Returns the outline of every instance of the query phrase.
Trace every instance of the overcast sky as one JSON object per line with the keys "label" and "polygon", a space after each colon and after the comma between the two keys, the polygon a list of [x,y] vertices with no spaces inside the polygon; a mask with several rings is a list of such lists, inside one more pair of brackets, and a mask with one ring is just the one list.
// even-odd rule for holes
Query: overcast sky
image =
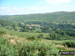
{"label": "overcast sky", "polygon": [[13,15],[22,14],[26,14],[39,13],[46,13],[49,12],[47,13],[51,12],[62,11],[75,11],[75,0],[0,0],[0,15]]}

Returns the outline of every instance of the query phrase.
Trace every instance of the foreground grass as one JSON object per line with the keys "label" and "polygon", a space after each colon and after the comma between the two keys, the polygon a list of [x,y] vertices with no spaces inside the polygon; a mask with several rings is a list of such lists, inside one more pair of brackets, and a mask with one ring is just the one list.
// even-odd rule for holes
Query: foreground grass
{"label": "foreground grass", "polygon": [[[33,36],[37,37],[36,36],[40,34],[40,33],[30,33],[26,32],[22,33],[24,32],[9,31],[7,29],[3,30],[6,31],[6,34],[2,35],[4,36],[0,35],[0,56],[49,56],[54,55],[52,56],[56,55],[54,56],[59,56],[59,50],[64,50],[69,51],[73,50],[72,51],[74,50],[75,52],[75,48],[70,48],[66,46],[63,45],[63,43],[68,41],[70,40],[63,40],[61,41],[53,40],[39,39],[41,40],[37,39],[32,40],[27,38],[28,37]],[[44,34],[44,36],[47,36],[48,32],[47,34],[43,33],[41,34]]]}
{"label": "foreground grass", "polygon": [[[57,56],[58,56],[58,52],[59,51],[55,45],[51,43],[44,42],[40,40],[36,41],[34,40],[34,41],[25,41],[25,40],[22,40],[22,41],[20,40],[19,41],[16,41],[16,42],[14,41],[12,42],[10,41],[10,39],[4,37],[0,37],[0,56],[50,56],[50,55],[54,55],[54,54]],[[15,42],[15,43],[14,43]]]}

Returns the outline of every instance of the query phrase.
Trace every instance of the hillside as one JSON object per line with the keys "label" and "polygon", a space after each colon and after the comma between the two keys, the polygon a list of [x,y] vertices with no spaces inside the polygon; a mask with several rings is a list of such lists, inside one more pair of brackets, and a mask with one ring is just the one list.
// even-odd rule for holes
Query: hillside
{"label": "hillside", "polygon": [[0,19],[8,20],[12,21],[25,22],[32,21],[37,22],[35,21],[44,22],[57,23],[75,23],[75,12],[55,12],[51,13],[47,13],[39,14],[35,14],[21,15],[8,15],[0,16]]}
{"label": "hillside", "polygon": [[[36,14],[22,15],[6,15],[2,16],[1,14],[0,18],[0,56],[60,56],[59,51],[74,51],[75,53],[75,12],[55,12],[53,13]],[[67,56],[75,56],[75,55],[64,55]]]}

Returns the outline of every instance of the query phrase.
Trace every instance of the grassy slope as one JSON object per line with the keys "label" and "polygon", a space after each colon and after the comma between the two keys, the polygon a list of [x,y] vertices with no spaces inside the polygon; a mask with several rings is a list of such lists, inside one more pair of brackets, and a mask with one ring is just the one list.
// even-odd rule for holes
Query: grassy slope
{"label": "grassy slope", "polygon": [[19,32],[11,30],[6,29],[2,27],[1,29],[0,27],[0,30],[4,30],[6,33],[6,34],[14,36],[23,37],[32,37],[32,36],[36,37],[40,34],[43,34],[45,36],[43,37],[48,36],[48,33],[37,33],[25,32]]}
{"label": "grassy slope", "polygon": [[[13,31],[1,28],[0,29],[0,30],[4,30],[6,32],[5,37],[14,38],[26,39],[24,40],[28,39],[27,38],[32,36],[36,37],[40,34],[43,34],[45,38],[46,37],[48,36],[48,33],[33,33],[25,32],[21,32]],[[56,45],[58,45],[56,46],[60,48],[63,49],[61,48],[67,49],[67,47],[63,46],[64,47],[60,46],[65,42],[70,40],[64,40],[60,41],[54,40],[49,40],[43,39],[40,41],[48,43],[52,43]],[[72,48],[72,50],[73,50],[73,49]]]}
{"label": "grassy slope", "polygon": [[[32,43],[35,44],[35,43],[40,42],[38,44],[40,43],[42,46],[43,44],[48,45],[49,47],[52,47],[52,50],[53,48],[58,48],[59,50],[67,50],[67,51],[71,51],[72,50],[72,51],[75,50],[75,48],[68,48],[67,46],[62,45],[65,41],[69,41],[69,40],[57,41],[57,40],[46,40],[46,39],[42,39],[42,40],[34,40],[33,42],[32,40],[26,39],[26,37],[29,37],[33,35],[33,36],[37,36],[38,34],[40,34],[40,33],[28,33],[28,32],[22,32],[21,34],[20,32],[16,32],[16,31],[10,31],[11,30],[3,29],[3,28],[0,28],[0,30],[4,30],[6,33],[5,35],[3,35],[5,39],[9,40],[11,44],[16,44],[16,45],[21,44],[22,45],[21,43],[23,42],[23,43],[27,43],[29,44]],[[48,35],[44,33],[41,34]],[[57,51],[54,49],[55,51]],[[34,43],[34,42],[36,42]],[[39,45],[39,46],[41,46]],[[50,46],[49,45],[50,45]],[[47,47],[48,48],[48,47]]]}

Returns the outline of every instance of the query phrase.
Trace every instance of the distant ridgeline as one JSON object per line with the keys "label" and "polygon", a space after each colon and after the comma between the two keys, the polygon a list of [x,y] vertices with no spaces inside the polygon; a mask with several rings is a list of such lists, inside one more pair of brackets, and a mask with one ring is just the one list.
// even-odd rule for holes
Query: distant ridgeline
{"label": "distant ridgeline", "polygon": [[75,12],[54,12],[52,13],[46,13],[40,14],[36,14],[22,15],[8,15],[0,16],[0,19],[13,21],[22,22],[29,22],[27,21],[36,22],[46,22],[58,24],[61,23],[70,24],[70,23],[74,24],[75,22]]}

